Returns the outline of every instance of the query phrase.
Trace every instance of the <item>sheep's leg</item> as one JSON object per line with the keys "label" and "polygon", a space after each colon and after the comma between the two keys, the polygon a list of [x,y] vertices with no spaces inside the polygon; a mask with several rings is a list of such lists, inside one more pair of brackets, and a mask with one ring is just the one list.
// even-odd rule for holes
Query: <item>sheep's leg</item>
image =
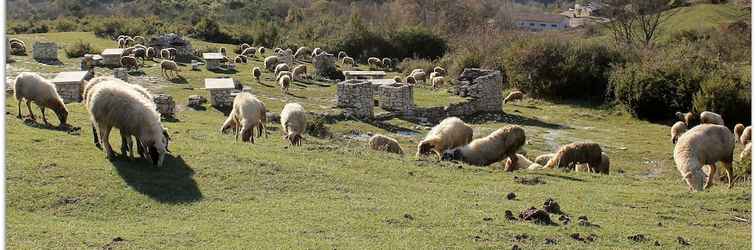
{"label": "sheep's leg", "polygon": [[710,172],[708,176],[707,177],[704,189],[709,188],[713,183],[713,181],[717,171],[717,168],[715,164],[711,164],[707,166],[711,167],[710,168]]}
{"label": "sheep's leg", "polygon": [[46,108],[44,106],[40,106],[41,111],[42,115],[43,121],[44,122],[46,126],[50,126],[50,125],[47,120],[46,117],[45,112]]}
{"label": "sheep's leg", "polygon": [[97,148],[100,149],[102,148],[99,140],[97,131],[93,122],[92,125],[92,130],[94,143]]}
{"label": "sheep's leg", "polygon": [[30,114],[30,117],[31,119],[36,121],[36,119],[32,111],[31,106],[31,100],[27,100],[27,103],[26,101],[27,108]]}
{"label": "sheep's leg", "polygon": [[114,158],[114,154],[111,146],[109,142],[109,135],[112,128],[104,126],[97,126],[99,127],[100,137],[101,142],[104,146],[107,158],[111,159]]}
{"label": "sheep's leg", "polygon": [[723,162],[724,166],[724,168],[728,181],[728,188],[732,188],[732,179],[734,175],[733,172],[732,166],[732,162]]}
{"label": "sheep's leg", "polygon": [[18,116],[16,116],[20,119],[22,119],[21,106],[22,106],[21,101],[22,100],[18,100]]}

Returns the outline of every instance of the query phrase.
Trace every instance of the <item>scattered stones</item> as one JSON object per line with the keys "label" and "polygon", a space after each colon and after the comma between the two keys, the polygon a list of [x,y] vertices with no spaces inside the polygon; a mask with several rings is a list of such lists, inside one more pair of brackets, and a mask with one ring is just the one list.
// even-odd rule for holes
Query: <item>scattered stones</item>
{"label": "scattered stones", "polygon": [[516,198],[516,194],[513,192],[509,192],[506,197],[508,200],[512,200]]}
{"label": "scattered stones", "polygon": [[627,238],[635,242],[643,242],[648,240],[648,239],[645,235],[641,234],[635,234],[637,235],[628,236]]}
{"label": "scattered stones", "polygon": [[551,198],[547,198],[543,205],[544,210],[547,212],[555,214],[562,214],[562,212],[559,205],[555,200]]}
{"label": "scattered stones", "polygon": [[550,218],[550,217],[547,212],[534,208],[536,207],[532,207],[520,213],[519,218],[523,220],[530,221],[532,221],[537,224],[546,225],[552,225],[553,223]]}
{"label": "scattered stones", "polygon": [[681,245],[686,246],[690,245],[690,243],[682,237],[679,236],[676,238],[678,243]]}
{"label": "scattered stones", "polygon": [[588,242],[591,242],[595,241],[598,237],[598,236],[594,234],[590,234],[589,236],[585,238]]}
{"label": "scattered stones", "polygon": [[563,214],[557,219],[564,225],[568,225],[570,223],[571,219],[568,215],[564,214]]}
{"label": "scattered stones", "polygon": [[200,107],[202,104],[207,103],[207,99],[203,96],[199,95],[190,95],[188,98],[187,106],[195,108]]}
{"label": "scattered stones", "polygon": [[406,212],[403,216],[404,218],[410,220],[414,220],[414,218],[411,214],[407,213]]}
{"label": "scattered stones", "polygon": [[514,236],[514,240],[517,241],[527,240],[530,239],[530,236],[526,234],[522,233],[524,234],[519,234]]}
{"label": "scattered stones", "polygon": [[513,215],[512,211],[508,210],[506,210],[505,213],[505,218],[508,220],[516,220],[516,219]]}
{"label": "scattered stones", "polygon": [[539,177],[535,177],[531,178],[514,176],[514,181],[517,183],[525,185],[532,185],[545,184],[545,182]]}
{"label": "scattered stones", "polygon": [[77,197],[63,197],[65,198],[60,198],[58,201],[58,203],[63,204],[73,204],[78,203],[81,199]]}
{"label": "scattered stones", "polygon": [[654,244],[654,246],[662,246],[659,241],[655,241]]}
{"label": "scattered stones", "polygon": [[545,238],[544,243],[544,244],[549,245],[554,245],[558,244],[558,241],[555,239],[549,238]]}
{"label": "scattered stones", "polygon": [[575,240],[580,241],[585,241],[585,239],[581,237],[579,233],[572,233],[571,235],[570,233],[570,237]]}
{"label": "scattered stones", "polygon": [[164,94],[159,94],[154,96],[153,95],[153,100],[156,104],[157,110],[160,113],[162,117],[174,117],[176,109],[175,101],[174,101],[172,96]]}
{"label": "scattered stones", "polygon": [[58,61],[58,46],[53,42],[35,42],[33,45],[33,59],[40,61]]}

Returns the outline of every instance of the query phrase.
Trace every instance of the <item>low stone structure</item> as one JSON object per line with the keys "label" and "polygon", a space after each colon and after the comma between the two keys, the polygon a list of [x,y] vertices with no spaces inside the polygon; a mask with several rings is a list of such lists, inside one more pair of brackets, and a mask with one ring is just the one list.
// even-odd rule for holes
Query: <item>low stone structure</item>
{"label": "low stone structure", "polygon": [[150,38],[148,45],[150,47],[154,47],[159,51],[165,48],[175,48],[177,52],[176,55],[176,60],[184,61],[187,62],[193,58],[194,58],[193,50],[190,42],[189,41],[174,33],[169,33],[158,36]]}
{"label": "low stone structure", "polygon": [[113,71],[113,76],[126,82],[128,82],[128,70],[125,68],[114,68]]}
{"label": "low stone structure", "polygon": [[164,94],[159,94],[154,96],[153,95],[153,100],[156,105],[158,113],[160,113],[162,118],[163,117],[168,118],[173,117],[175,116],[176,106],[172,96]]}
{"label": "low stone structure", "polygon": [[108,48],[110,49],[106,49],[101,53],[102,61],[102,65],[109,66],[120,66],[120,60],[121,56],[124,51],[124,49],[118,48]]}
{"label": "low stone structure", "polygon": [[412,115],[415,107],[413,96],[413,87],[406,84],[395,83],[393,84],[387,84],[379,85],[379,91],[375,94],[378,96],[379,106],[383,109],[389,111],[394,111],[399,113],[402,115]]}
{"label": "low stone structure", "polygon": [[205,61],[207,71],[208,70],[215,70],[220,69],[223,64],[223,61],[225,57],[220,53],[203,53],[202,56]]}
{"label": "low stone structure", "polygon": [[33,59],[40,61],[58,61],[58,45],[53,42],[35,42],[33,45]]}
{"label": "low stone structure", "polygon": [[360,79],[384,79],[386,74],[384,71],[344,71],[343,74],[345,78],[345,80]]}
{"label": "low stone structure", "polygon": [[333,54],[325,53],[321,53],[312,58],[314,69],[314,74],[321,76],[326,77],[333,73],[333,72],[337,72],[336,66],[335,61],[336,63],[336,58]]}
{"label": "low stone structure", "polygon": [[235,93],[239,92],[233,79],[231,78],[209,78],[205,80],[205,89],[209,90],[209,94],[211,105],[218,107],[227,107],[232,106],[234,97],[231,93]]}
{"label": "low stone structure", "polygon": [[199,95],[190,95],[188,98],[187,106],[192,107],[198,107],[205,103],[207,103],[207,99],[203,96]]}
{"label": "low stone structure", "polygon": [[469,97],[471,103],[473,103],[477,111],[494,112],[502,112],[502,107],[503,97],[501,91],[503,88],[503,77],[500,71],[487,70],[476,68],[463,69],[464,70],[458,79],[459,83],[454,90],[454,94],[464,97]]}
{"label": "low stone structure", "polygon": [[373,97],[373,89],[370,82],[362,80],[347,80],[337,84],[337,95],[336,99],[337,103],[337,107],[344,108],[346,116],[353,116],[359,118],[373,118],[373,108],[374,104]]}
{"label": "low stone structure", "polygon": [[293,55],[286,50],[281,50],[276,53],[273,54],[278,58],[278,62],[281,63],[285,63],[293,67],[294,58]]}
{"label": "low stone structure", "polygon": [[73,71],[71,72],[64,72],[58,73],[52,81],[55,85],[58,93],[64,101],[64,103],[77,102],[82,101],[82,94],[86,79],[90,78],[90,71]]}

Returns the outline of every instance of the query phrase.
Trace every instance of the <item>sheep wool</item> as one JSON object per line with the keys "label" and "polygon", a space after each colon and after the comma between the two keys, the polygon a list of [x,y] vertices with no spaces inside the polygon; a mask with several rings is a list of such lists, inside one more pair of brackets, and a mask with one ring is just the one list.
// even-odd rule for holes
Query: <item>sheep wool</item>
{"label": "sheep wool", "polygon": [[279,84],[283,95],[284,93],[284,95],[289,92],[288,91],[291,80],[290,76],[286,75],[283,75],[279,80],[278,78]]}
{"label": "sheep wool", "polygon": [[255,48],[248,47],[250,48],[247,48],[243,50],[242,51],[242,55],[249,56],[254,56],[256,55],[256,51]]}
{"label": "sheep wool", "polygon": [[740,138],[743,133],[745,129],[745,127],[743,124],[739,123],[735,125],[733,129],[735,137],[738,143],[742,143],[740,139]]}
{"label": "sheep wool", "polygon": [[302,64],[301,65],[295,66],[292,71],[292,73],[291,73],[294,80],[301,80],[305,78],[307,73],[307,70],[306,65]]}
{"label": "sheep wool", "polygon": [[437,89],[443,86],[444,84],[444,77],[442,76],[437,76],[439,77],[432,78],[432,87],[433,89]]}
{"label": "sheep wool", "polygon": [[504,163],[504,169],[508,171],[514,171],[518,170],[523,169],[533,170],[542,168],[540,165],[533,162],[528,159],[524,155],[520,154],[516,154],[517,158],[516,163],[518,164],[514,165],[513,164],[511,158],[507,158],[507,159]]}
{"label": "sheep wool", "polygon": [[745,145],[743,150],[740,155],[740,160],[742,161],[749,160],[750,162],[751,151],[751,147],[752,147],[750,142]]}
{"label": "sheep wool", "polygon": [[692,128],[687,132],[680,136],[674,149],[674,160],[678,170],[689,187],[689,190],[694,192],[701,191],[706,187],[710,186],[713,178],[708,178],[704,186],[705,174],[702,169],[703,165],[708,165],[712,168],[709,176],[715,176],[717,168],[715,164],[718,162],[723,162],[728,181],[728,187],[732,187],[732,165],[735,140],[733,135],[728,128],[720,125],[710,124],[702,124]]}
{"label": "sheep wool", "polygon": [[305,131],[306,127],[306,123],[305,110],[300,104],[296,103],[287,103],[284,107],[280,115],[280,119],[282,130],[284,134],[284,139],[288,140],[291,145],[301,145],[302,135]]}
{"label": "sheep wool", "polygon": [[267,71],[268,70],[270,72],[274,71],[275,67],[277,66],[279,61],[277,56],[269,56],[264,59],[264,65]]}
{"label": "sheep wool", "polygon": [[751,142],[751,126],[747,126],[744,130],[740,137],[740,143],[745,145]]}
{"label": "sheep wool", "polygon": [[677,141],[679,137],[680,136],[687,131],[687,127],[685,123],[681,121],[677,121],[671,128],[670,131],[671,140],[672,144],[676,144]]}
{"label": "sheep wool", "polygon": [[290,67],[285,63],[280,63],[275,66],[274,75],[279,75],[277,74],[281,71],[290,71]]}
{"label": "sheep wool", "polygon": [[354,59],[351,57],[347,57],[349,56],[342,58],[342,65],[346,65],[346,64],[350,65],[354,65]]}
{"label": "sheep wool", "polygon": [[262,72],[259,67],[254,67],[252,71],[253,75],[257,82],[260,82],[260,79]]}
{"label": "sheep wool", "polygon": [[600,168],[602,158],[601,157],[602,149],[597,143],[572,143],[562,146],[552,159],[551,158],[543,168],[553,169],[557,167],[562,168],[569,168],[580,163],[587,163],[591,169],[595,172]]}
{"label": "sheep wool", "polygon": [[472,165],[481,166],[486,166],[503,160],[508,157],[512,161],[510,165],[512,168],[504,170],[511,171],[515,170],[514,167],[520,166],[518,156],[517,158],[516,153],[525,143],[526,140],[524,128],[516,125],[502,127],[485,137],[476,139],[466,145],[447,150],[443,154],[442,160],[458,160]]}
{"label": "sheep wool", "polygon": [[346,53],[346,52],[343,51],[339,51],[337,57],[338,60],[342,60],[341,59],[348,56]]}
{"label": "sheep wool", "polygon": [[517,100],[522,100],[524,97],[524,93],[520,91],[513,91],[509,93],[504,100],[504,104],[505,103]]}
{"label": "sheep wool", "polygon": [[[177,63],[171,60],[162,60],[160,65],[161,67],[161,71],[162,75],[166,77],[167,79],[171,79],[178,76],[178,73],[179,69]],[[173,77],[169,76],[171,75],[171,71],[173,73]]]}
{"label": "sheep wool", "polygon": [[242,92],[234,98],[232,111],[230,112],[229,116],[222,126],[221,133],[230,128],[234,128],[235,131],[240,130],[236,135],[237,140],[240,133],[243,142],[249,142],[254,143],[254,128],[259,129],[258,134],[262,134],[265,129],[264,125],[266,118],[266,109],[264,105],[260,100],[250,93],[246,92]]}
{"label": "sheep wool", "polygon": [[724,122],[721,116],[720,115],[713,112],[707,111],[705,111],[700,114],[700,122],[703,124],[713,124],[720,125],[724,126]]}
{"label": "sheep wool", "polygon": [[31,118],[31,119],[35,119],[30,103],[33,102],[40,108],[44,123],[49,126],[45,112],[47,108],[51,108],[58,118],[60,122],[59,126],[63,126],[67,121],[68,111],[62,99],[59,95],[54,84],[35,73],[29,72],[22,72],[14,79],[14,95],[18,102],[18,118],[22,118],[21,107],[21,102],[26,99],[26,105]]}
{"label": "sheep wool", "polygon": [[382,63],[380,59],[375,57],[370,57],[367,62],[370,67],[382,68],[383,67]]}
{"label": "sheep wool", "polygon": [[297,50],[294,54],[294,58],[300,58],[306,55],[310,49],[307,47],[301,47],[297,49]]}
{"label": "sheep wool", "polygon": [[542,166],[547,164],[549,160],[555,156],[555,154],[553,153],[549,153],[547,154],[543,154],[536,157],[535,162],[538,164],[542,165]]}
{"label": "sheep wool", "polygon": [[369,149],[379,151],[383,151],[403,155],[404,153],[401,147],[396,139],[380,134],[376,134],[369,138],[368,145]]}
{"label": "sheep wool", "polygon": [[472,141],[473,133],[473,129],[457,117],[448,117],[432,128],[430,132],[426,136],[417,146],[417,157],[419,158],[434,153],[440,158],[445,150],[464,145]]}

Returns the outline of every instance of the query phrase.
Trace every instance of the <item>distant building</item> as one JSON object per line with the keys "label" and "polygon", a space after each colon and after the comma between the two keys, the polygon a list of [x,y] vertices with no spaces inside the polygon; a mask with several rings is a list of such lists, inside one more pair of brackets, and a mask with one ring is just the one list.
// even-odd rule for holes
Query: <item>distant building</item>
{"label": "distant building", "polygon": [[556,30],[563,30],[568,27],[569,21],[567,17],[561,15],[545,14],[521,14],[513,17],[514,21],[516,27],[533,31]]}

